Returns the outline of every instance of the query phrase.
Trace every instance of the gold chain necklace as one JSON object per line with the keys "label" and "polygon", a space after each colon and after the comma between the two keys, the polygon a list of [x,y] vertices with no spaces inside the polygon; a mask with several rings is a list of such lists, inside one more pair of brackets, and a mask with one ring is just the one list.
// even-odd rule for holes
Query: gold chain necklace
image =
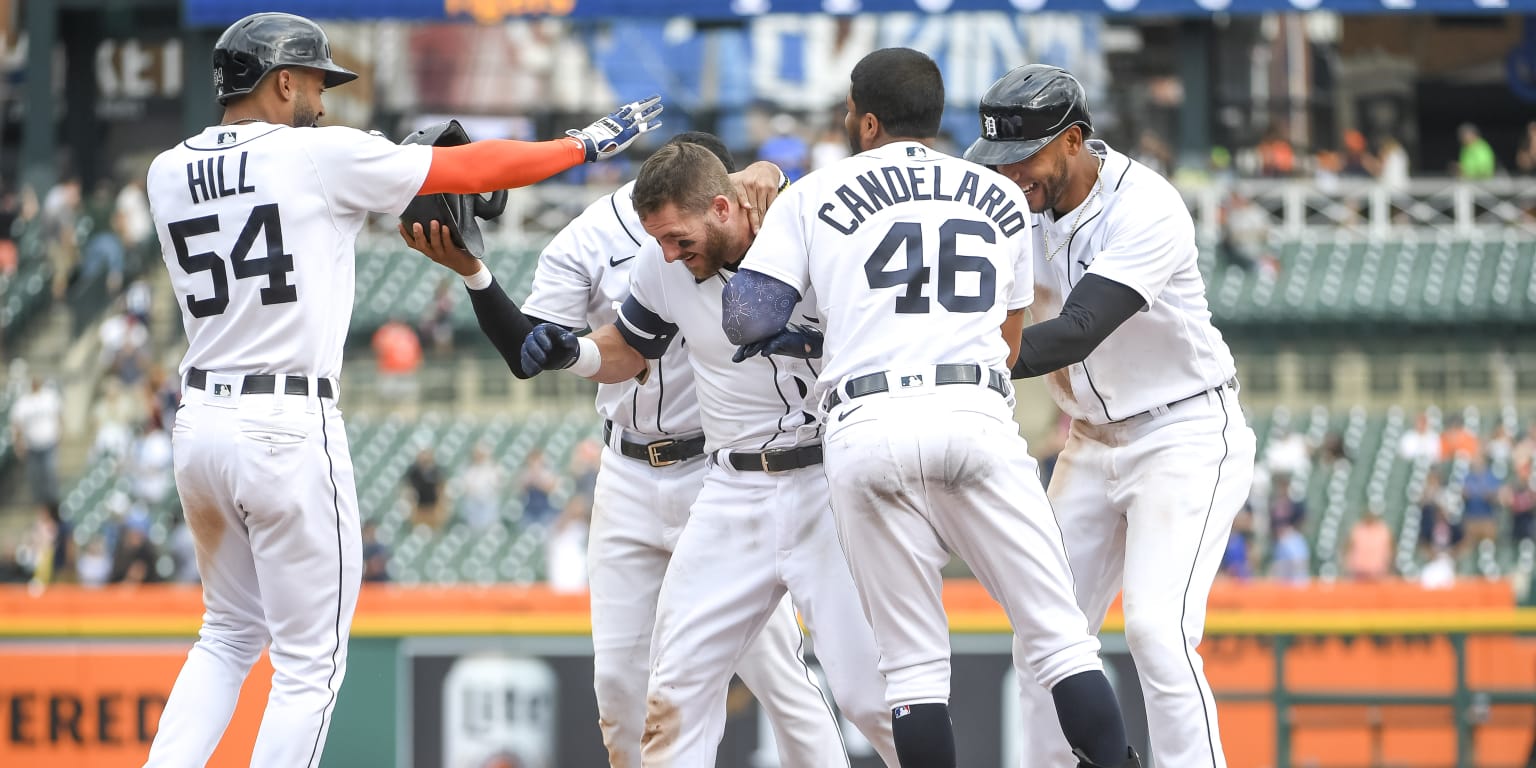
{"label": "gold chain necklace", "polygon": [[1102,187],[1102,175],[1105,159],[1101,156],[1094,187],[1089,195],[1080,206],[1070,231],[1068,235],[1052,250],[1049,241],[1049,227],[1042,227],[1042,238],[1046,247],[1049,251],[1046,257],[1046,262],[1051,262],[1060,251],[1064,247],[1072,240],[1091,202],[1096,198]]}

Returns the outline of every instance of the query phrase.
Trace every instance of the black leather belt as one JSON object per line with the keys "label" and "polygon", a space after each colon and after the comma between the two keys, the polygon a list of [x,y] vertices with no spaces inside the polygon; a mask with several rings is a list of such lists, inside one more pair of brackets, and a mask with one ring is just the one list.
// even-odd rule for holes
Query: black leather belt
{"label": "black leather belt", "polygon": [[[243,376],[240,390],[240,394],[272,394],[276,392],[277,375],[267,374]],[[296,376],[286,376],[284,383],[284,394],[291,395],[305,396],[309,395],[308,378]],[[193,389],[206,390],[208,372],[197,368],[191,368],[186,378],[186,386]],[[334,389],[329,378],[319,378],[317,388],[319,398],[334,398]]]}
{"label": "black leather belt", "polygon": [[[889,372],[879,372],[849,379],[843,387],[835,388],[827,395],[825,407],[828,411],[843,401],[845,390],[848,399],[889,391]],[[981,382],[981,366],[974,364],[940,364],[935,367],[935,385],[964,384],[976,385]],[[988,369],[987,387],[1006,397],[1009,395],[1007,376],[999,371]],[[918,379],[912,386],[921,386],[920,375],[901,376],[903,386],[912,378]]]}
{"label": "black leather belt", "polygon": [[783,472],[817,465],[823,462],[823,452],[821,444],[814,444],[785,449],[773,449],[761,452],[729,452],[727,460],[732,467],[741,471]]}
{"label": "black leather belt", "polygon": [[[679,440],[665,439],[647,443],[633,442],[621,439],[618,450],[623,456],[647,462],[654,467],[663,467],[678,463],[703,455],[705,439],[702,435],[692,438]],[[612,445],[613,424],[611,420],[604,420],[604,444]]]}
{"label": "black leather belt", "polygon": [[[1239,385],[1236,375],[1228,380],[1217,386],[1207,390],[1203,390],[1193,395],[1168,403],[1161,408],[1164,410],[1170,409],[1181,404],[1204,396],[1210,392],[1214,392],[1224,389],[1231,389],[1235,391],[1239,390]],[[1135,418],[1153,413],[1154,409],[1150,409],[1128,418]]]}

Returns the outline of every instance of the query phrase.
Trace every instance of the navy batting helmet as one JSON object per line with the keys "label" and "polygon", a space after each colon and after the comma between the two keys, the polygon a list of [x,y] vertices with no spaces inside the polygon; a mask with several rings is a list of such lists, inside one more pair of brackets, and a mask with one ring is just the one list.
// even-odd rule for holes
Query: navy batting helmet
{"label": "navy batting helmet", "polygon": [[1028,64],[1013,69],[993,84],[983,96],[980,105],[981,136],[966,150],[965,159],[982,165],[997,166],[1021,161],[1030,157],[1073,125],[1081,125],[1086,133],[1091,133],[1092,125],[1084,89],[1077,79],[1064,69],[1041,64]]}
{"label": "navy batting helmet", "polygon": [[232,24],[216,42],[213,55],[213,75],[218,101],[222,106],[234,97],[250,93],[268,72],[281,67],[300,66],[323,71],[325,88],[333,87],[355,80],[358,75],[332,62],[328,38],[319,25],[309,19],[291,14],[270,12],[250,15]]}

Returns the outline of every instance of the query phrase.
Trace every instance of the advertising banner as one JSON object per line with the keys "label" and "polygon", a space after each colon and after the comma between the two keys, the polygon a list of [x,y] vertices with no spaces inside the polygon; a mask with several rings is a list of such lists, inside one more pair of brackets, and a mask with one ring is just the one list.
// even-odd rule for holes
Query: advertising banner
{"label": "advertising banner", "polygon": [[[8,768],[118,768],[143,764],[168,696],[191,642],[155,642],[140,643],[104,642],[0,643],[0,765]],[[208,765],[212,768],[247,767],[270,685],[271,668],[264,654],[249,676],[223,742]]]}

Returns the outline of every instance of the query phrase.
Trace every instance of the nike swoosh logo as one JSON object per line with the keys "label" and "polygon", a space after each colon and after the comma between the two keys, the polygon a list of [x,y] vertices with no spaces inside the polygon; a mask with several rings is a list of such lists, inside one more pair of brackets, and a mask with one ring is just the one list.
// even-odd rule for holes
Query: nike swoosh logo
{"label": "nike swoosh logo", "polygon": [[859,405],[845,411],[838,416],[837,421],[841,422],[854,413],[864,407],[863,405]]}
{"label": "nike swoosh logo", "polygon": [[612,257],[610,257],[609,262],[610,266],[616,267],[624,263],[637,257],[637,254],[621,259],[616,260]]}

